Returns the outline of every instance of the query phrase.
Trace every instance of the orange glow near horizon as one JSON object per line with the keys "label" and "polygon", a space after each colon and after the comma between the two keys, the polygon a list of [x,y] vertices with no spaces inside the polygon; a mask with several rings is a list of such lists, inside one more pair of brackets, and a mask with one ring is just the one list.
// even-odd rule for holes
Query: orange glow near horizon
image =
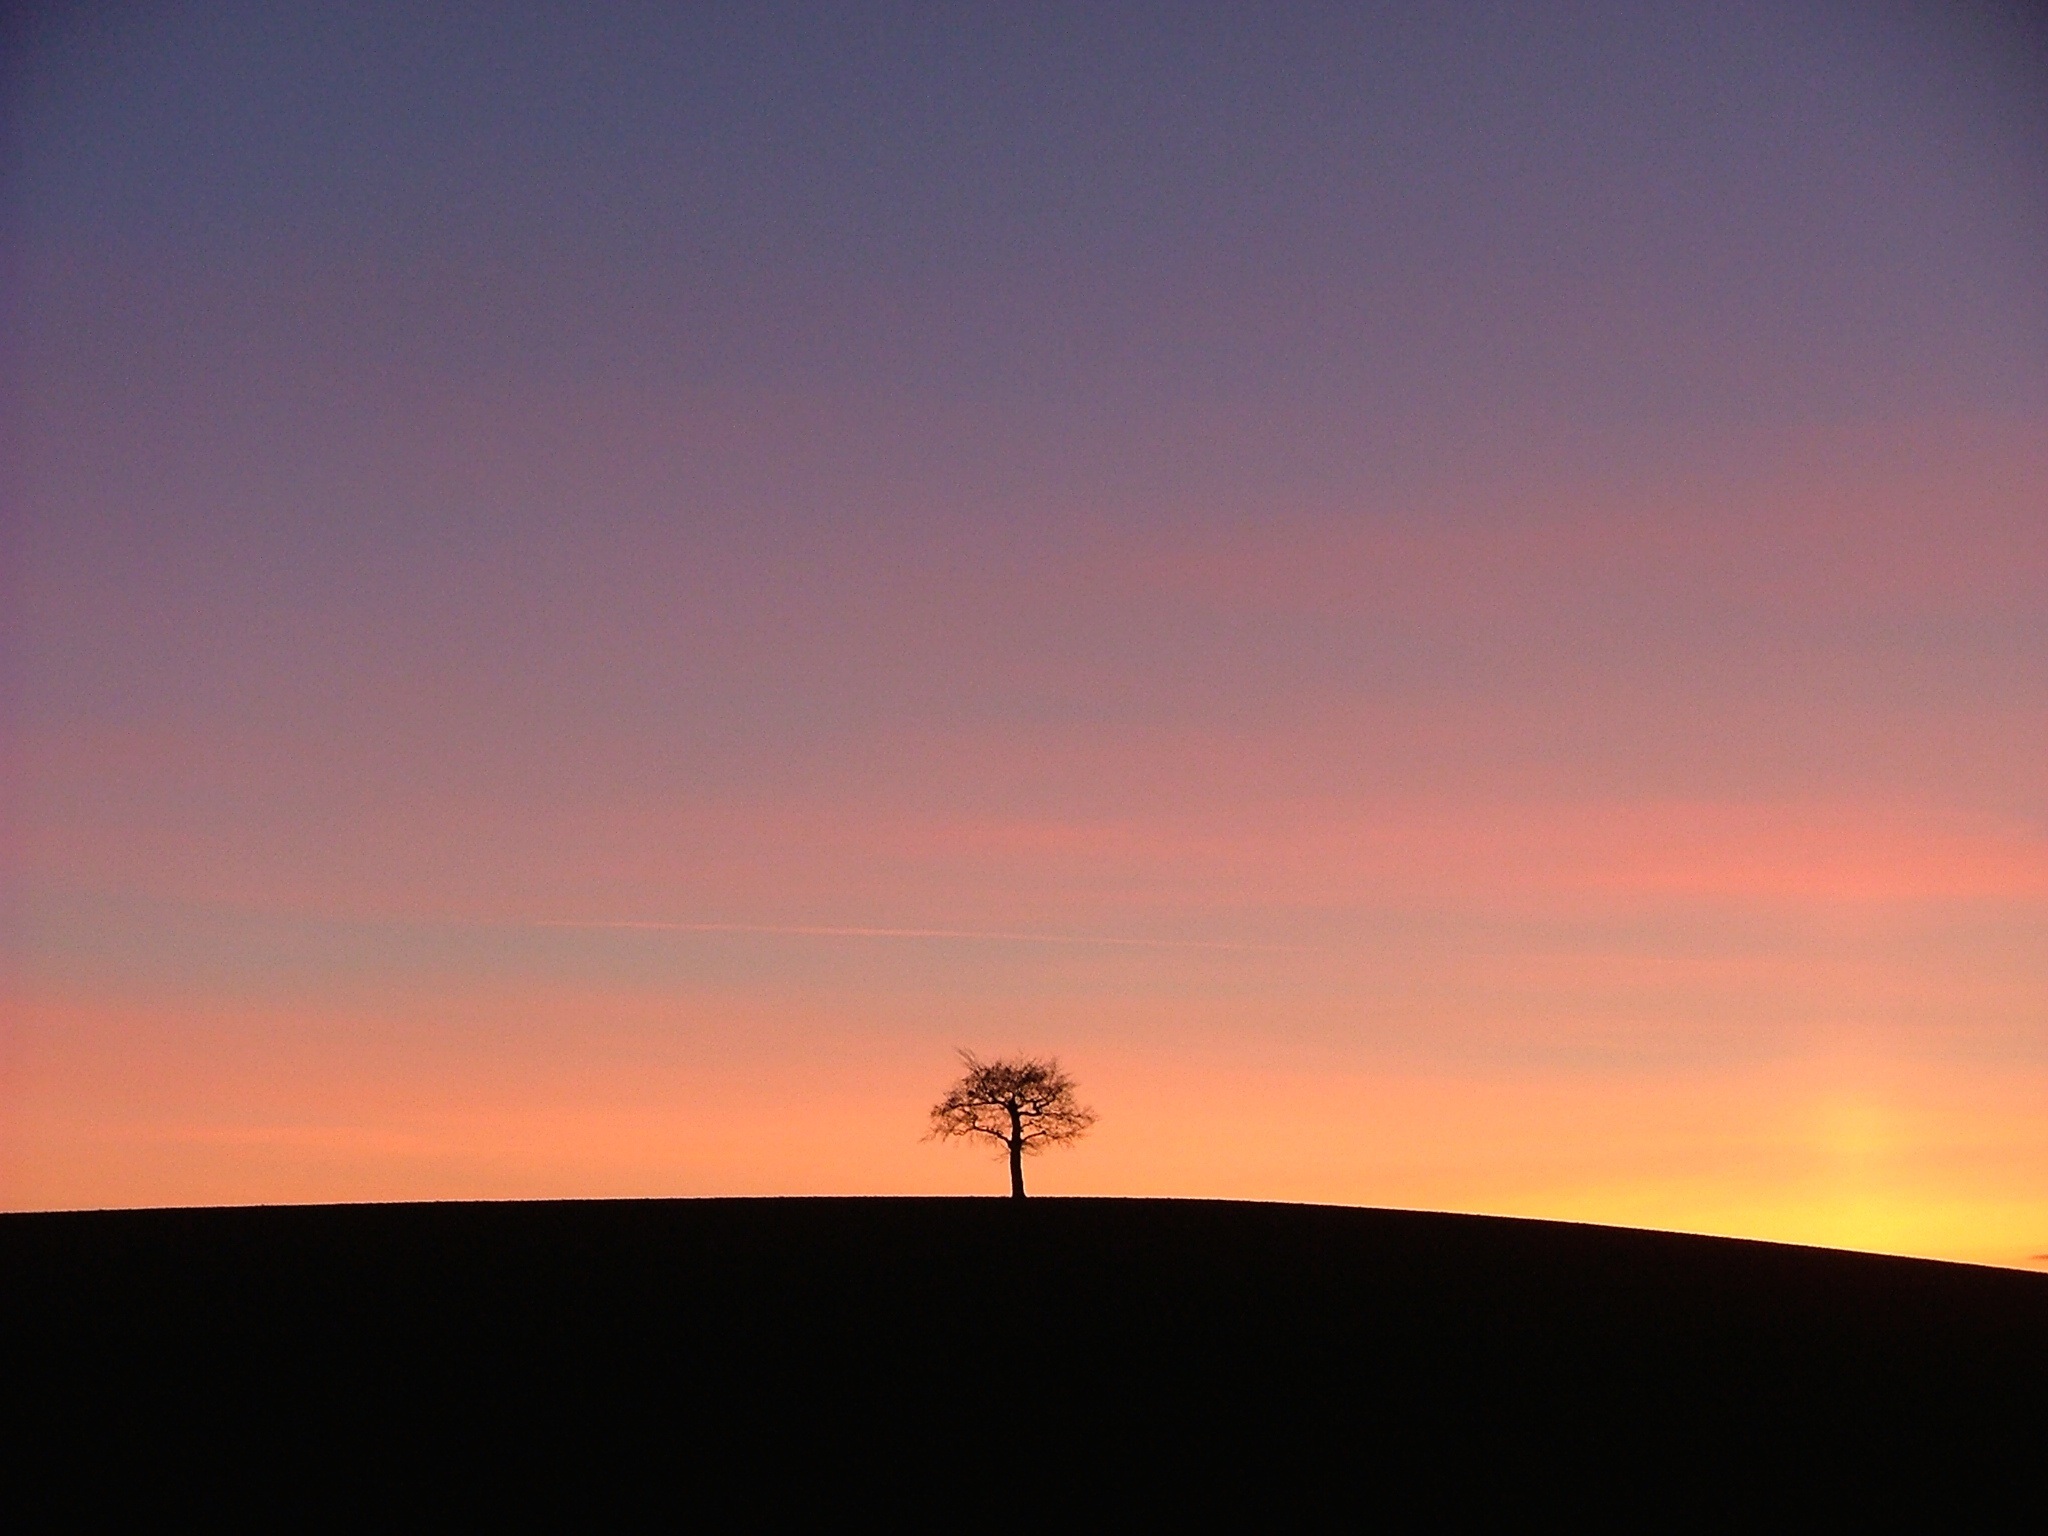
{"label": "orange glow near horizon", "polygon": [[[282,1017],[270,1010],[69,1015],[29,1008],[33,1033],[66,1049],[16,1064],[35,1082],[33,1113],[14,1119],[7,1203],[15,1208],[322,1201],[717,1195],[999,1193],[999,1167],[960,1149],[921,1143],[922,1115],[951,1064],[920,1032],[837,1015],[750,1017],[729,998],[532,995],[440,1002],[413,1015]],[[1156,999],[1103,1027],[1102,1008],[1065,1057],[1104,1119],[1083,1145],[1036,1160],[1029,1171],[1035,1193],[1230,1198],[1400,1206],[1637,1225],[2021,1266],[2037,1261],[2048,1220],[2048,1133],[2038,1112],[2048,1075],[1843,1048],[1728,1068],[1503,1064],[1479,1042],[1462,1068],[1394,1060],[1369,1069],[1308,1041],[1246,1059],[1215,1021],[1181,1021]]]}

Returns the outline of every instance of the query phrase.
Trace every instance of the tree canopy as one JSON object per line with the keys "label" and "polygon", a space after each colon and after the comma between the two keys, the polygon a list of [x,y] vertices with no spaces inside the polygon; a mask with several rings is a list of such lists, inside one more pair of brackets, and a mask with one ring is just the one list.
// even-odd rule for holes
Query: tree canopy
{"label": "tree canopy", "polygon": [[1076,1140],[1097,1121],[1095,1112],[1077,1102],[1074,1083],[1053,1057],[983,1061],[969,1050],[959,1052],[964,1073],[931,1112],[931,1139],[984,1137],[1004,1148],[1010,1166],[1013,1198],[1025,1198],[1022,1157]]}

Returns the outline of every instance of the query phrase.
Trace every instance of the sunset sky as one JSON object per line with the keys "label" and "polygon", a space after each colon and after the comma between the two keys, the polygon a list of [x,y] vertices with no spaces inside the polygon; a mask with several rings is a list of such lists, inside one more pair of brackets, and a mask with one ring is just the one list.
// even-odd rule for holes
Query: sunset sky
{"label": "sunset sky", "polygon": [[1034,1191],[1332,1201],[1557,1216],[2024,1264],[2048,1242],[2048,35],[2021,5],[297,5],[44,6],[4,38],[4,1038],[0,1038],[0,1204],[10,1208],[578,1195],[1004,1192],[995,1160],[919,1140],[960,1048],[1057,1053],[1102,1118],[1088,1140],[1030,1166]]}

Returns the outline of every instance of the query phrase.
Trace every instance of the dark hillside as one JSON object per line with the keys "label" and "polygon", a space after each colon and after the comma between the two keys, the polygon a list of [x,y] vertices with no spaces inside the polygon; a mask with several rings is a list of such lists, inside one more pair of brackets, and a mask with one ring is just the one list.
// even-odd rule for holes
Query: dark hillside
{"label": "dark hillside", "polygon": [[[289,1469],[299,1498],[332,1483],[360,1496],[416,1475],[546,1489],[564,1480],[729,1482],[764,1464],[782,1468],[756,1490],[773,1498],[814,1477],[924,1481],[964,1465],[1028,1465],[1281,1498],[1347,1485],[1383,1498],[1515,1500],[1649,1479],[1680,1506],[1744,1502],[1781,1477],[1824,1499],[1846,1480],[1863,1489],[2016,1476],[2038,1460],[2048,1368],[2048,1276],[1809,1249],[1530,1221],[1322,1207],[1130,1200],[796,1199],[353,1206],[0,1216],[8,1392],[28,1413],[31,1466],[90,1452],[109,1470],[166,1464],[166,1490],[234,1486],[251,1465]],[[88,1480],[62,1496],[88,1507],[107,1487]]]}

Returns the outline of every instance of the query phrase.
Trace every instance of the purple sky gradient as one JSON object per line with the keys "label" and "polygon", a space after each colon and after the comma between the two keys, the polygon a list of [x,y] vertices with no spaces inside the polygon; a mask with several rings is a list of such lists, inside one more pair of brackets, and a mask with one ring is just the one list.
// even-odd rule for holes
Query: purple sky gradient
{"label": "purple sky gradient", "polygon": [[[252,1198],[977,1186],[832,1085],[857,1078],[911,1140],[952,1045],[1055,1047],[1111,1088],[1090,1187],[1466,1204],[2009,1258],[2048,1241],[2048,1147],[2011,1096],[2048,1065],[2048,51],[2025,9],[1963,6],[964,7],[481,7],[433,21],[404,6],[179,6],[31,14],[6,49],[9,1034],[0,1199],[15,1206]],[[1114,1143],[1151,1079],[1216,1084],[1266,1083],[1229,1167],[1180,1142]],[[809,1123],[863,1127],[832,1154],[775,1141],[796,1103]],[[1619,1098],[1706,1117],[1675,1150]],[[1533,1182],[1518,1172],[1563,1116],[1580,1150]]]}

